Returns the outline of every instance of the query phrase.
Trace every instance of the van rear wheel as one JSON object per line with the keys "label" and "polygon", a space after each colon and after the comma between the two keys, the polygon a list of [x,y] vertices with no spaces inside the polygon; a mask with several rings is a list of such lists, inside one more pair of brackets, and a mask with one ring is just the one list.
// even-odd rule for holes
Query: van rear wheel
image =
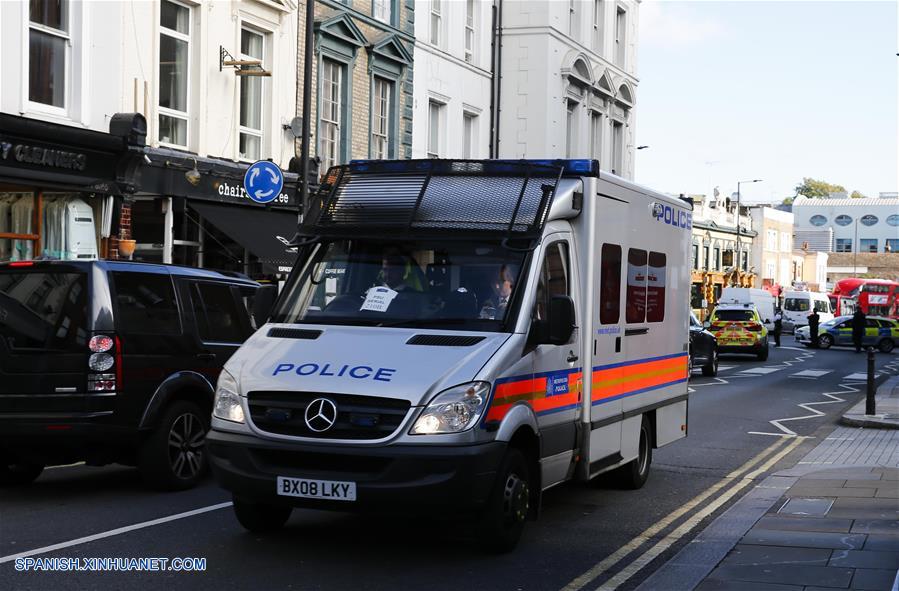
{"label": "van rear wheel", "polygon": [[286,523],[292,512],[292,507],[260,504],[244,501],[234,498],[233,505],[236,518],[243,527],[252,533],[266,533],[278,530]]}
{"label": "van rear wheel", "polygon": [[26,462],[16,462],[10,463],[4,462],[0,464],[0,486],[13,486],[29,484],[38,478],[44,469],[44,465]]}
{"label": "van rear wheel", "polygon": [[613,471],[613,476],[620,485],[626,488],[634,490],[641,488],[648,480],[652,458],[652,434],[648,418],[644,415],[641,423],[637,458]]}
{"label": "van rear wheel", "polygon": [[145,481],[152,486],[165,490],[184,490],[194,487],[204,475],[207,469],[207,460],[205,450],[205,436],[209,428],[208,413],[203,414],[195,403],[187,401],[177,401],[170,406],[164,414],[157,429],[149,436],[140,449],[138,467]]}
{"label": "van rear wheel", "polygon": [[519,449],[510,446],[501,462],[493,489],[490,494],[487,506],[479,517],[477,527],[478,540],[484,549],[491,552],[500,553],[508,552],[515,548],[522,534],[530,509],[531,483],[528,465],[524,455]]}

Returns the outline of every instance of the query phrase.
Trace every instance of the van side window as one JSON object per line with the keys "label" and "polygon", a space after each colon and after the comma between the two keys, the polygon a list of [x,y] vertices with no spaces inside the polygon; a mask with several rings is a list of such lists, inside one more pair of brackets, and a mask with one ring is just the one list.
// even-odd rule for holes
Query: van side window
{"label": "van side window", "polygon": [[827,301],[815,300],[814,305],[815,311],[819,312],[830,313],[830,307]]}
{"label": "van side window", "polygon": [[116,325],[123,333],[146,334],[181,334],[180,316],[175,298],[174,286],[169,275],[159,274],[123,272],[111,272],[116,294]]}
{"label": "van side window", "polygon": [[626,323],[641,323],[646,321],[646,289],[647,267],[647,251],[640,249],[628,249],[628,256],[627,292],[626,297]]}
{"label": "van side window", "polygon": [[247,336],[241,316],[246,316],[245,307],[242,315],[230,285],[206,282],[201,282],[195,286],[200,296],[205,314],[205,323],[198,321],[202,341],[228,343],[241,343]]}
{"label": "van side window", "polygon": [[600,297],[600,324],[617,324],[620,317],[620,297],[622,250],[620,245],[606,243],[602,245],[601,254]]}
{"label": "van side window", "polygon": [[662,253],[650,252],[648,259],[646,318],[647,322],[662,322],[664,319],[665,308],[666,266],[666,255]]}
{"label": "van side window", "polygon": [[550,301],[554,295],[570,295],[570,288],[568,246],[564,241],[556,241],[547,248],[543,264],[540,273],[537,289],[537,298],[535,304],[535,315],[538,320],[546,319]]}

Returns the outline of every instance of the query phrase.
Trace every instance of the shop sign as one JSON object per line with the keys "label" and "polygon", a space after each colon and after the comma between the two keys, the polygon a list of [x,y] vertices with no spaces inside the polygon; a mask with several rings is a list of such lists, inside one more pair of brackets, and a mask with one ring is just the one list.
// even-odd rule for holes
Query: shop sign
{"label": "shop sign", "polygon": [[67,170],[84,171],[87,167],[87,155],[82,153],[30,145],[21,143],[17,144],[9,141],[0,140],[0,158],[4,161],[15,161],[21,163]]}
{"label": "shop sign", "polygon": [[[255,203],[246,190],[242,183],[214,180],[213,187],[219,196],[227,198],[233,198],[240,201],[246,200],[251,203]],[[289,194],[282,191],[273,199],[268,203],[284,205],[291,205],[293,202]]]}

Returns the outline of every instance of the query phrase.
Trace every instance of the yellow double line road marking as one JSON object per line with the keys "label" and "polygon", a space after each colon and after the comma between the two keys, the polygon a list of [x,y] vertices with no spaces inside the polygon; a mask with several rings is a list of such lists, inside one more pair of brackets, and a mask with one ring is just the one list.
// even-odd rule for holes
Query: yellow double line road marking
{"label": "yellow double line road marking", "polygon": [[[679,519],[736,480],[740,479],[736,485],[706,506],[632,562],[598,589],[604,591],[616,589],[686,534],[741,490],[750,485],[754,479],[768,470],[792,451],[803,441],[799,438],[781,438],[684,505],[641,533],[615,552],[566,585],[562,591],[578,591]],[[752,470],[757,464],[764,463],[756,469]],[[778,451],[788,440],[790,443]]]}

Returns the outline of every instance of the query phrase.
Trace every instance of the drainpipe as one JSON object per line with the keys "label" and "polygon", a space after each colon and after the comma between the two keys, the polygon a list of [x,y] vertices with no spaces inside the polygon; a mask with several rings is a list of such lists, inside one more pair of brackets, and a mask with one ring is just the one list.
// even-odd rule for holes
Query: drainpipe
{"label": "drainpipe", "polygon": [[490,158],[497,158],[499,154],[499,138],[500,124],[499,119],[501,99],[501,71],[502,41],[502,0],[495,0],[492,10],[492,18],[491,65],[491,85],[490,118],[491,132],[489,151]]}

